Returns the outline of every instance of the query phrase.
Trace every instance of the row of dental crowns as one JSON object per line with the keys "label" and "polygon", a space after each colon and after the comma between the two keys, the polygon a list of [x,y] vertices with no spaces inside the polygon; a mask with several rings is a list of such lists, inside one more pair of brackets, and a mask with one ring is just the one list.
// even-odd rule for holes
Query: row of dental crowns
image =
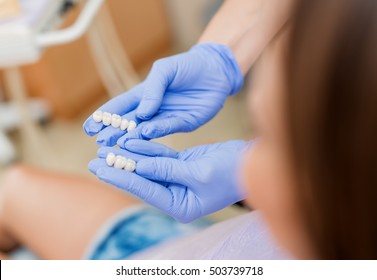
{"label": "row of dental crowns", "polygon": [[124,157],[120,155],[116,155],[113,153],[108,153],[107,157],[106,158],[106,162],[109,167],[114,167],[119,169],[123,169],[126,171],[130,172],[134,172],[136,168],[136,163],[134,160]]}
{"label": "row of dental crowns", "polygon": [[105,126],[110,126],[110,125],[115,128],[119,128],[123,131],[128,130],[126,131],[130,131],[136,128],[137,126],[136,122],[132,120],[128,121],[127,119],[122,119],[120,115],[108,113],[108,112],[97,111],[93,113],[93,117],[94,121],[98,123],[102,122]]}
{"label": "row of dental crowns", "polygon": [[[106,126],[111,126],[115,128],[119,128],[123,131],[130,131],[136,128],[137,126],[136,122],[132,120],[130,122],[126,119],[122,119],[120,115],[108,113],[108,112],[97,111],[93,113],[93,117],[94,121],[98,123],[102,122]],[[123,169],[129,172],[134,172],[136,168],[136,163],[134,160],[124,157],[120,155],[116,155],[113,153],[108,153],[106,158],[106,162],[109,167],[113,167],[119,169]]]}

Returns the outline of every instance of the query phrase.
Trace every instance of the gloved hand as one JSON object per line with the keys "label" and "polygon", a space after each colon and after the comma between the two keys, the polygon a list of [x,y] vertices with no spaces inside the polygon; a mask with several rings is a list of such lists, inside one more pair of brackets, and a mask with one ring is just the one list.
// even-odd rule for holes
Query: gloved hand
{"label": "gloved hand", "polygon": [[[126,144],[126,150],[116,148],[104,147],[99,150],[99,158],[92,161],[89,165],[89,169],[97,175],[99,179],[129,192],[161,210],[181,222],[186,223],[224,208],[243,199],[245,195],[238,181],[238,174],[240,159],[248,145],[245,141],[237,140],[209,145],[200,146],[177,152],[161,144],[140,140],[129,140]],[[136,173],[130,173],[123,170],[107,166],[105,161],[106,155],[110,152],[134,159],[137,163]]]}
{"label": "gloved hand", "polygon": [[145,81],[129,91],[111,100],[102,106],[99,110],[117,114],[129,120],[134,120],[139,124],[137,128],[126,134],[118,128],[106,127],[94,121],[91,116],[84,124],[84,131],[91,136],[99,133],[97,140],[98,145],[112,146],[117,143],[120,147],[124,147],[124,143],[129,139],[152,139],[178,132],[189,132],[194,130],[212,119],[222,107],[228,96],[239,91],[243,83],[243,75],[230,49],[224,45],[208,43],[196,45],[187,52],[159,60],[154,63],[151,71]]}

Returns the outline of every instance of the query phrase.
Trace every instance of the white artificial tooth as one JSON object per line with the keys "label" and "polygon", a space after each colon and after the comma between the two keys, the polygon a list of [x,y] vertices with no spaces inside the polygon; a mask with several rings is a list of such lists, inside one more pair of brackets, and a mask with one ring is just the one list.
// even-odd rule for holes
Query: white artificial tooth
{"label": "white artificial tooth", "polygon": [[110,116],[111,118],[112,114],[107,112],[103,112],[103,117],[106,116]]}
{"label": "white artificial tooth", "polygon": [[115,128],[116,128],[120,127],[121,123],[122,120],[120,116],[116,114],[113,114],[112,117],[111,125]]}
{"label": "white artificial tooth", "polygon": [[107,165],[111,167],[112,166],[113,166],[116,160],[116,157],[114,153],[109,153],[106,158],[106,161]]}
{"label": "white artificial tooth", "polygon": [[97,111],[93,113],[93,117],[94,121],[98,123],[101,122],[102,122],[102,120],[103,112],[101,111]]}
{"label": "white artificial tooth", "polygon": [[122,169],[126,166],[127,162],[127,159],[125,157],[121,156],[117,155],[119,156],[116,156],[116,160],[114,166],[115,168]]}
{"label": "white artificial tooth", "polygon": [[129,124],[128,120],[126,119],[122,119],[121,122],[120,129],[124,131],[128,128]]}
{"label": "white artificial tooth", "polygon": [[134,172],[136,168],[136,162],[131,159],[128,159],[124,168],[124,170],[128,171],[129,172]]}
{"label": "white artificial tooth", "polygon": [[104,125],[109,126],[111,124],[112,120],[112,115],[110,113],[104,112],[102,117],[102,121]]}
{"label": "white artificial tooth", "polygon": [[131,131],[137,127],[137,125],[135,121],[131,120],[130,122],[129,120],[128,131]]}

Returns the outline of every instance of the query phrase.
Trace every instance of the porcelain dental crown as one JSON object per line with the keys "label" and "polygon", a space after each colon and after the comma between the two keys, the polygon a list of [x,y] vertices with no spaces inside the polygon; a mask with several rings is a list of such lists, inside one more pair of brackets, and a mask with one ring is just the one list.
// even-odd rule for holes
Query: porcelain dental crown
{"label": "porcelain dental crown", "polygon": [[119,128],[123,131],[130,131],[136,128],[137,127],[137,123],[133,120],[128,120],[121,117],[120,115],[108,113],[109,112],[103,112],[99,110],[99,111],[94,112],[92,118],[93,116],[94,121],[98,123],[102,122],[104,126],[110,126],[110,125],[115,128]]}
{"label": "porcelain dental crown", "polygon": [[106,158],[106,162],[109,167],[113,167],[119,169],[123,169],[128,172],[134,172],[136,168],[136,163],[134,160],[124,157],[120,155],[116,155],[113,153],[108,153],[107,157]]}

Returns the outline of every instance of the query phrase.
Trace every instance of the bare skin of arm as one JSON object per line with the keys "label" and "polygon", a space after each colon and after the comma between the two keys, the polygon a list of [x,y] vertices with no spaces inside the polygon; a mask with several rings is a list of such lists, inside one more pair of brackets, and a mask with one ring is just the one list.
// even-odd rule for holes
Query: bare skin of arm
{"label": "bare skin of arm", "polygon": [[291,13],[294,0],[227,0],[220,9],[211,21],[200,38],[199,43],[209,42],[225,44],[231,48],[238,62],[243,73],[247,73],[264,49],[289,19]]}
{"label": "bare skin of arm", "polygon": [[[28,167],[17,166],[7,171],[1,187],[0,222],[0,251],[6,252],[21,244],[32,250],[36,255],[43,259],[80,259],[92,238],[101,226],[110,218],[121,210],[139,203],[138,201],[128,196],[123,192],[98,181],[80,177],[42,171]],[[7,255],[0,255],[3,259]]]}

